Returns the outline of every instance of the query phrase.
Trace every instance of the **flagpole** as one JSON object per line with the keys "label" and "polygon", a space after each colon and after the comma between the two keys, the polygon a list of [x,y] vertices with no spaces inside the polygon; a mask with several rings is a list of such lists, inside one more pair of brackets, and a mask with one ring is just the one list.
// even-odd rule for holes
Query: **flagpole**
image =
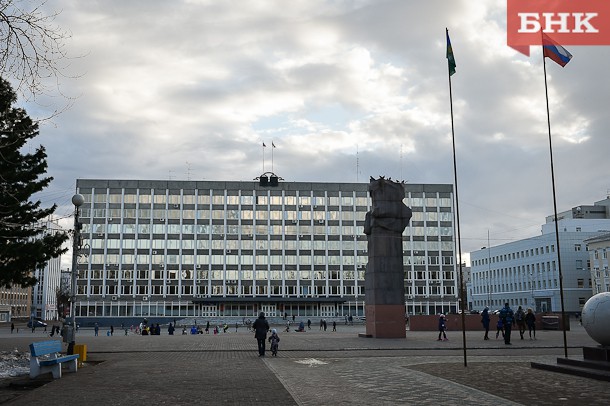
{"label": "flagpole", "polygon": [[550,115],[548,91],[546,67],[546,62],[544,52],[544,40],[543,38],[542,47],[542,53],[544,77],[546,102],[548,132],[550,159],[550,164],[552,185],[552,189],[554,213],[555,232],[556,238],[557,261],[559,278],[560,291],[561,313],[562,318],[561,323],[563,332],[564,354],[567,359],[568,357],[566,326],[564,303],[563,278],[562,273],[560,249],[559,232],[556,197],[555,180],[553,158],[553,154],[551,130]]}
{"label": "flagpole", "polygon": [[263,160],[263,171],[261,172],[265,173],[265,148],[266,146],[264,142],[262,144]]}
{"label": "flagpole", "polygon": [[273,156],[275,154],[273,154],[275,147],[273,140],[272,141],[271,155],[272,163],[272,171],[271,171],[273,174],[274,170],[274,166],[273,161],[274,163]]}
{"label": "flagpole", "polygon": [[[460,304],[462,327],[463,348],[464,360],[464,366],[467,367],[467,360],[466,337],[465,322],[466,298],[464,290],[462,262],[459,211],[458,182],[455,140],[452,95],[451,70],[448,64],[449,97],[450,101],[451,129],[452,137],[453,164],[455,191],[456,223],[457,234],[458,250],[459,276],[460,280]],[[448,29],[446,29],[447,39],[449,39],[448,33]]]}

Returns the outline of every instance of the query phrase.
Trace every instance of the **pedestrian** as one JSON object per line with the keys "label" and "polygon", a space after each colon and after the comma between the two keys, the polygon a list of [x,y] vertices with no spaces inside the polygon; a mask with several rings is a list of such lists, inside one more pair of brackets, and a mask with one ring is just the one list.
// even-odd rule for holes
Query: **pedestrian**
{"label": "pedestrian", "polygon": [[277,329],[271,329],[272,333],[270,337],[269,336],[269,341],[271,344],[271,351],[273,356],[277,356],[277,352],[279,347],[279,343],[280,339],[277,333]]}
{"label": "pedestrian", "polygon": [[514,321],[514,312],[510,307],[508,302],[506,302],[504,308],[500,312],[500,317],[502,320],[504,327],[504,340],[506,345],[510,345],[512,325]]}
{"label": "pedestrian", "polygon": [[486,306],[482,313],[481,323],[482,323],[485,330],[484,340],[489,340],[488,334],[490,325],[489,307]]}
{"label": "pedestrian", "polygon": [[113,336],[114,330],[114,328],[111,324],[110,329],[110,336]]}
{"label": "pedestrian", "polygon": [[14,323],[11,323],[11,334],[13,334],[13,332],[15,328],[15,327]]}
{"label": "pedestrian", "polygon": [[527,325],[529,333],[529,337],[531,341],[532,339],[532,330],[533,332],[533,339],[536,340],[536,317],[531,308],[528,308],[525,317],[525,321]]}
{"label": "pedestrian", "polygon": [[209,334],[210,323],[209,320],[206,322],[206,326],[205,330],[206,334]]}
{"label": "pedestrian", "polygon": [[170,321],[168,328],[168,334],[170,335],[174,335],[175,328],[173,324]]}
{"label": "pedestrian", "polygon": [[292,321],[295,322],[295,316],[293,313],[292,317]]}
{"label": "pedestrian", "polygon": [[522,307],[523,306],[519,306],[517,311],[515,314],[515,320],[518,327],[519,328],[520,338],[522,340],[524,339],[525,327],[526,323],[525,322],[525,312]]}
{"label": "pedestrian", "polygon": [[265,357],[265,352],[267,333],[270,329],[267,321],[265,318],[265,312],[260,312],[259,316],[253,324],[253,328],[255,331],[255,337],[257,340],[258,347],[259,357]]}
{"label": "pedestrian", "polygon": [[307,325],[309,330],[311,329],[311,321],[309,318],[307,321]]}
{"label": "pedestrian", "polygon": [[323,323],[324,323],[323,319],[320,319],[320,330],[324,329],[323,328]]}
{"label": "pedestrian", "polygon": [[289,320],[286,324],[286,327],[285,332],[289,332],[290,330],[290,323]]}
{"label": "pedestrian", "polygon": [[323,327],[324,331],[327,331],[327,322],[325,318],[323,321]]}
{"label": "pedestrian", "polygon": [[161,333],[161,328],[159,323],[157,323],[155,329],[155,335],[160,335]]}
{"label": "pedestrian", "polygon": [[238,330],[238,322],[236,322],[235,325],[235,331],[237,334]]}
{"label": "pedestrian", "polygon": [[99,326],[97,322],[96,322],[94,326],[94,335],[97,336],[98,336],[99,332]]}
{"label": "pedestrian", "polygon": [[496,339],[498,339],[500,333],[501,333],[503,338],[504,338],[504,327],[503,322],[501,318],[499,318],[497,324]]}
{"label": "pedestrian", "polygon": [[[446,318],[444,314],[441,314],[439,318],[438,327],[439,333],[437,342],[438,341],[448,341],[448,339],[446,335]],[[442,336],[443,338],[440,337]]]}
{"label": "pedestrian", "polygon": [[337,331],[336,329],[336,325],[337,325],[336,321],[333,321],[332,327],[333,325],[333,330],[331,331],[335,332]]}

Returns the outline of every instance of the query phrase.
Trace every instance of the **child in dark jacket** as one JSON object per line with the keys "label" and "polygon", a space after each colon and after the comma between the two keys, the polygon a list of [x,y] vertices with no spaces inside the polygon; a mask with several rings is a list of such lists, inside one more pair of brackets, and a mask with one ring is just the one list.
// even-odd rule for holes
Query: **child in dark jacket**
{"label": "child in dark jacket", "polygon": [[279,345],[280,338],[279,337],[276,329],[272,329],[272,333],[268,340],[271,344],[271,351],[273,356],[277,356],[277,353]]}
{"label": "child in dark jacket", "polygon": [[502,334],[503,339],[504,337],[504,327],[503,322],[501,318],[499,318],[497,323],[497,327],[496,338],[497,340],[500,333],[501,332]]}

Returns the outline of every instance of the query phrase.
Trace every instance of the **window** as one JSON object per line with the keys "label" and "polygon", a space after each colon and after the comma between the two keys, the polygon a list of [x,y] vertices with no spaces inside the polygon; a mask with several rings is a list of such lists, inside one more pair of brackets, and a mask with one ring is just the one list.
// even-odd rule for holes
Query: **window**
{"label": "window", "polygon": [[575,244],[574,247],[575,251],[581,251],[581,244]]}

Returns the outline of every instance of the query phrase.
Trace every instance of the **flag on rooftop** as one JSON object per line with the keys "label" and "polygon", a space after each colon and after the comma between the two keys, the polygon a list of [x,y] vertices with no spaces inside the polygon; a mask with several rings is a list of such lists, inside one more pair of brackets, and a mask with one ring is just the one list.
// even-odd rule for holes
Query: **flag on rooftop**
{"label": "flag on rooftop", "polygon": [[543,44],[543,53],[544,57],[547,57],[554,61],[558,64],[563,67],[572,59],[572,55],[563,47],[554,41],[544,33],[542,34]]}
{"label": "flag on rooftop", "polygon": [[266,145],[263,141],[262,146],[265,147],[266,147]]}
{"label": "flag on rooftop", "polygon": [[446,53],[446,57],[448,61],[449,74],[450,76],[456,73],[456,64],[451,44],[448,32],[448,29],[446,29],[447,47]]}

